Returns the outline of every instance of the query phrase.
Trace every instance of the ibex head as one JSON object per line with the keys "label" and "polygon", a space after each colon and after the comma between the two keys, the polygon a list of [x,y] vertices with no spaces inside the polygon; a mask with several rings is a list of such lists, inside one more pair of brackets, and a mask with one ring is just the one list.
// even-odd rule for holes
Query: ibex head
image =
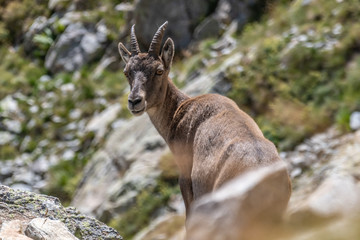
{"label": "ibex head", "polygon": [[129,52],[123,44],[119,43],[118,48],[121,56],[126,65],[124,71],[124,73],[129,82],[131,91],[128,97],[128,109],[135,115],[140,115],[149,109],[162,103],[165,97],[169,72],[174,54],[174,44],[171,38],[167,39],[160,54],[160,51],[163,35],[168,22],[166,22],[160,26],[154,36],[147,53],[141,53],[140,50],[135,33],[135,25],[132,26],[131,31],[131,52]]}

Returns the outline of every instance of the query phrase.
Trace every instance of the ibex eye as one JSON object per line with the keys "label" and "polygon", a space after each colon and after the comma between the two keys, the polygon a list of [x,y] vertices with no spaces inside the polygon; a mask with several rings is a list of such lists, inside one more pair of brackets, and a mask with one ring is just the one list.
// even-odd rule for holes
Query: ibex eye
{"label": "ibex eye", "polygon": [[157,75],[162,75],[164,71],[160,69],[159,68],[156,72]]}

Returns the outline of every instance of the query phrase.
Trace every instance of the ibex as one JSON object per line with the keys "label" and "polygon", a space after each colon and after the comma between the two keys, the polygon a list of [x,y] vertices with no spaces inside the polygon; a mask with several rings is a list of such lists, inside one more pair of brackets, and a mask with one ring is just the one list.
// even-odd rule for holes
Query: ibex
{"label": "ibex", "polygon": [[[131,29],[131,52],[129,52],[123,44],[119,43],[118,48],[121,56],[126,65],[123,71],[130,85],[130,93],[128,97],[128,108],[134,116],[140,115],[147,112],[154,126],[165,140],[173,153],[180,173],[179,182],[186,209],[187,216],[191,203],[203,195],[217,189],[229,180],[246,171],[281,161],[273,143],[266,139],[253,119],[244,112],[229,98],[215,94],[208,94],[191,98],[179,90],[172,82],[168,76],[174,55],[174,43],[170,37],[166,40],[160,54],[161,43],[167,23],[166,21],[157,31],[154,36],[147,53],[141,53],[135,33],[134,24]],[[289,179],[287,173],[283,184],[289,184]]]}

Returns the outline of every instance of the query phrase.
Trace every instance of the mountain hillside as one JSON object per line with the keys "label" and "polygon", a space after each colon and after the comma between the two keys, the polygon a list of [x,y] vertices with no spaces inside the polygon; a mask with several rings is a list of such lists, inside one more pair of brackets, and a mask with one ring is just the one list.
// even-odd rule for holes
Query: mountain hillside
{"label": "mountain hillside", "polygon": [[[156,28],[168,19],[169,25],[165,35],[175,41],[176,54],[170,76],[176,85],[191,96],[207,93],[218,93],[230,97],[257,122],[266,137],[274,143],[287,163],[293,182],[294,191],[288,211],[294,211],[301,201],[309,198],[330,174],[326,169],[341,169],[349,186],[358,186],[358,159],[355,154],[359,124],[360,98],[360,6],[357,0],[245,0],[177,1],[155,0],[107,0],[101,1],[87,0],[0,0],[0,184],[16,189],[48,194],[59,198],[63,204],[77,207],[84,214],[91,215],[117,229],[124,239],[147,239],[151,236],[173,236],[176,240],[182,233],[184,209],[177,181],[178,174],[171,153],[146,116],[133,118],[127,109],[128,84],[122,72],[123,66],[117,48],[118,41],[130,46],[129,29],[134,23],[141,50],[146,51]],[[305,222],[291,223],[296,228]]]}

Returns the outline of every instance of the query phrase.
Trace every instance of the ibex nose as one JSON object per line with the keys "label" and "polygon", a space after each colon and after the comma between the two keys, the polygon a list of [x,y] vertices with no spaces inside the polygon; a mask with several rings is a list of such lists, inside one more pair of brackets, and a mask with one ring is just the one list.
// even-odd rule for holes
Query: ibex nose
{"label": "ibex nose", "polygon": [[135,106],[141,102],[142,100],[142,98],[139,98],[135,99],[128,99],[128,101],[130,105]]}

